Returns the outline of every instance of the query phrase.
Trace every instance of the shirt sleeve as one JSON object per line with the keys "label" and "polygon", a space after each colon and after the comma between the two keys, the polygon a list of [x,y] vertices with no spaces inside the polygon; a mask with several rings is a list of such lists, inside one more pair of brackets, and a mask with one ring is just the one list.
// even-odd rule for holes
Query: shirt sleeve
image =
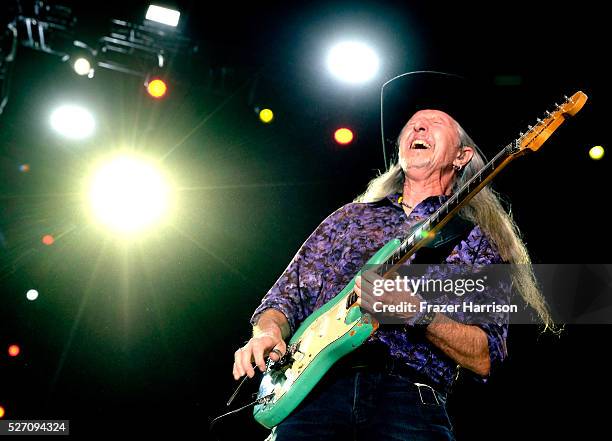
{"label": "shirt sleeve", "polygon": [[[486,382],[494,372],[498,370],[508,355],[506,342],[508,334],[509,312],[494,312],[470,317],[469,313],[465,318],[467,323],[478,327],[484,331],[487,337],[490,362],[489,374],[484,377],[466,369],[470,377],[479,382]],[[451,254],[452,263],[471,264],[477,266],[504,265],[504,261],[500,256],[496,248],[478,225],[470,233],[467,239],[459,244]],[[489,278],[484,291],[472,296],[466,296],[463,301],[478,304],[490,304],[505,305],[510,303],[511,295],[511,283],[509,271],[500,267],[490,272],[496,275],[495,280]]]}
{"label": "shirt sleeve", "polygon": [[312,313],[323,282],[323,276],[333,244],[341,229],[340,225],[346,206],[343,206],[327,217],[303,243],[287,267],[263,298],[260,305],[255,310],[250,320],[251,325],[255,326],[262,312],[270,308],[278,310],[286,316],[292,334],[305,318]]}

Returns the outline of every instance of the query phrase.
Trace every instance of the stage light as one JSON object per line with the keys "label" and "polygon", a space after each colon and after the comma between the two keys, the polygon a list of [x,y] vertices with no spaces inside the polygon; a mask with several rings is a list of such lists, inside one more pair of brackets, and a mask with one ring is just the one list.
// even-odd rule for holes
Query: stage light
{"label": "stage light", "polygon": [[346,145],[352,142],[354,136],[352,131],[350,129],[346,128],[341,128],[336,130],[334,134],[334,138],[336,142],[342,145]]}
{"label": "stage light", "polygon": [[79,75],[82,76],[87,75],[90,73],[91,69],[91,64],[89,60],[83,57],[78,57],[73,64],[74,71]]}
{"label": "stage light", "polygon": [[38,291],[34,289],[29,289],[26,294],[26,298],[31,301],[33,301],[37,299],[39,295]]}
{"label": "stage light", "polygon": [[120,156],[101,166],[92,179],[89,190],[89,195],[91,211],[96,221],[115,231],[123,233],[130,233],[150,226],[155,222],[161,220],[168,210],[170,191],[169,186],[160,172],[147,161],[127,156]]}
{"label": "stage light", "polygon": [[73,40],[73,48],[69,51],[70,53],[61,58],[64,61],[70,60],[73,69],[78,75],[90,78],[94,77],[94,71],[95,59],[98,51],[81,40]]}
{"label": "stage light", "polygon": [[42,239],[42,243],[49,246],[53,244],[54,243],[54,239],[52,235],[44,235]]}
{"label": "stage light", "polygon": [[594,146],[589,150],[589,154],[590,158],[594,160],[598,160],[602,158],[603,157],[605,152],[603,147],[601,146]]}
{"label": "stage light", "polygon": [[17,345],[10,345],[8,349],[8,352],[11,357],[15,357],[19,355],[20,351],[20,347]]}
{"label": "stage light", "polygon": [[259,113],[259,117],[262,122],[267,124],[268,123],[272,122],[274,118],[274,114],[272,110],[265,108],[266,109],[262,109]]}
{"label": "stage light", "polygon": [[0,406],[0,419],[4,417],[5,415],[5,408],[2,406]]}
{"label": "stage light", "polygon": [[152,97],[157,98],[161,98],[166,95],[167,89],[167,85],[163,80],[159,79],[154,79],[146,84],[147,91]]}
{"label": "stage light", "polygon": [[68,138],[75,139],[82,139],[91,135],[95,128],[94,118],[89,111],[82,107],[74,105],[63,105],[53,111],[50,118],[50,122],[53,129],[60,134]]}
{"label": "stage light", "polygon": [[333,75],[342,80],[351,83],[360,83],[365,82],[373,78],[377,72],[379,67],[379,59],[375,52],[370,48],[364,44],[357,42],[344,42],[336,45],[328,52],[327,63],[328,68]]}
{"label": "stage light", "polygon": [[175,27],[177,26],[180,18],[180,12],[178,11],[167,8],[154,5],[150,5],[147,10],[145,18],[149,20],[170,26]]}

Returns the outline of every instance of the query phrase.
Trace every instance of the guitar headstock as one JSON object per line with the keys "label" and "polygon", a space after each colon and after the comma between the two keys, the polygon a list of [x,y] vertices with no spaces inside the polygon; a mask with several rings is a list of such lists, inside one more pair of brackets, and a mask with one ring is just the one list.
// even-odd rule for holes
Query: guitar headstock
{"label": "guitar headstock", "polygon": [[524,150],[529,149],[536,152],[559,126],[568,118],[573,116],[581,110],[588,98],[582,91],[578,91],[570,97],[565,97],[565,101],[562,105],[557,104],[554,111],[547,111],[544,119],[539,119],[535,126],[529,126],[529,130],[524,134],[521,133],[516,146],[518,148],[514,154],[524,153]]}

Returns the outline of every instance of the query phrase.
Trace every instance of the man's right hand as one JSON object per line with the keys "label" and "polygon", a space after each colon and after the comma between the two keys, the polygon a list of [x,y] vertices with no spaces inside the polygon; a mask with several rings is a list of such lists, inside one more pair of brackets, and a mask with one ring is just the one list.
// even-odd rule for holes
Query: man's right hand
{"label": "man's right hand", "polygon": [[264,359],[268,355],[271,360],[276,362],[280,359],[279,352],[283,356],[286,352],[286,345],[282,337],[280,328],[268,328],[270,329],[260,331],[253,337],[242,347],[235,352],[233,370],[234,378],[237,380],[245,374],[252,378],[255,373],[253,363],[263,372],[267,368]]}

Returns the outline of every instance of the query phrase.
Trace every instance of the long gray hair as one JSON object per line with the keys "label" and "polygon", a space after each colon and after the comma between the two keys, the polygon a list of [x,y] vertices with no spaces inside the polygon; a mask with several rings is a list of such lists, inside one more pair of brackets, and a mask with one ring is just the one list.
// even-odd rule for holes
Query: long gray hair
{"label": "long gray hair", "polygon": [[[517,226],[513,219],[512,214],[505,211],[500,201],[499,195],[487,185],[467,203],[459,212],[460,216],[477,224],[495,245],[502,259],[507,262],[513,264],[512,282],[518,292],[527,304],[533,308],[544,325],[544,331],[549,330],[557,332],[547,304],[538,286],[533,270],[530,257]],[[398,159],[386,172],[380,174],[369,182],[365,192],[357,197],[353,202],[373,202],[381,200],[391,194],[403,192],[405,175]],[[452,188],[453,193],[478,172],[486,163],[483,154],[463,128],[457,123],[457,128],[460,141],[459,147],[470,146],[474,149],[474,156],[461,172],[457,173]]]}

